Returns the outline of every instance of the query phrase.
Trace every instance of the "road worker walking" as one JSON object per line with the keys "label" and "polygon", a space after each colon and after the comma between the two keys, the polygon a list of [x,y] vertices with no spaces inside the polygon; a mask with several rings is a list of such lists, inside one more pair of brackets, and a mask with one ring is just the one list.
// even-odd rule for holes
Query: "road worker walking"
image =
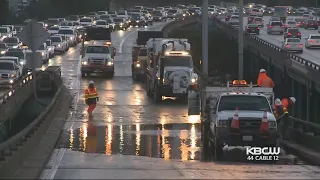
{"label": "road worker walking", "polygon": [[292,97],[288,97],[290,98],[284,98],[281,100],[277,98],[275,101],[274,112],[275,116],[277,120],[277,121],[279,125],[281,121],[282,123],[281,133],[282,139],[287,139],[286,135],[289,124],[289,114],[288,109],[292,107],[292,105],[296,102],[296,98]]}
{"label": "road worker walking", "polygon": [[89,82],[89,86],[85,91],[85,102],[88,106],[88,110],[87,111],[90,117],[91,115],[92,117],[92,113],[96,106],[97,101],[99,101],[99,99],[97,91],[94,85],[94,82],[92,81]]}
{"label": "road worker walking", "polygon": [[270,88],[274,87],[274,83],[272,79],[268,76],[265,69],[261,69],[257,80],[257,85],[261,86],[262,87],[272,87]]}

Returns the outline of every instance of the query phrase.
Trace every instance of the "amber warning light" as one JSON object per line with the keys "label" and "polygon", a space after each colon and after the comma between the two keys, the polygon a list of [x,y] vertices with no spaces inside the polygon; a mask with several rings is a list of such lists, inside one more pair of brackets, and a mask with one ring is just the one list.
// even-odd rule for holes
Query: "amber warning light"
{"label": "amber warning light", "polygon": [[235,85],[247,85],[247,82],[244,80],[234,80],[232,84]]}

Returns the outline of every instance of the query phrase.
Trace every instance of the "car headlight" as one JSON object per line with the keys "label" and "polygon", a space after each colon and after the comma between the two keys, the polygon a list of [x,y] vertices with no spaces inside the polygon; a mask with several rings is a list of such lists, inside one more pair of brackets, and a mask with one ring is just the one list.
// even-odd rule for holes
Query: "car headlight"
{"label": "car headlight", "polygon": [[49,26],[47,25],[49,24],[45,24],[45,27]]}
{"label": "car headlight", "polygon": [[277,122],[275,121],[268,121],[268,127],[271,128],[277,128]]}
{"label": "car headlight", "polygon": [[59,44],[56,46],[61,47],[61,44]]}
{"label": "car headlight", "polygon": [[44,56],[46,54],[43,52],[41,52],[41,55]]}
{"label": "car headlight", "polygon": [[70,40],[73,40],[73,37],[70,37]]}
{"label": "car headlight", "polygon": [[121,27],[123,24],[124,23],[120,23]]}
{"label": "car headlight", "polygon": [[186,14],[183,14],[183,16],[186,16]]}
{"label": "car headlight", "polygon": [[194,83],[198,80],[196,78],[192,78],[191,81],[193,83]]}
{"label": "car headlight", "polygon": [[112,66],[113,64],[113,62],[109,62],[111,61],[107,62],[108,67],[109,66]]}
{"label": "car headlight", "polygon": [[25,62],[24,61],[20,61],[20,65],[25,65]]}
{"label": "car headlight", "polygon": [[5,54],[5,51],[1,51],[1,54]]}
{"label": "car headlight", "polygon": [[136,67],[140,68],[138,67],[142,66],[138,63],[136,65]]}
{"label": "car headlight", "polygon": [[89,63],[86,61],[82,61],[82,65],[87,65]]}
{"label": "car headlight", "polygon": [[11,48],[15,48],[15,49],[19,47],[17,46],[18,45],[14,46]]}
{"label": "car headlight", "polygon": [[10,76],[11,78],[15,78],[16,76],[16,74],[11,74]]}

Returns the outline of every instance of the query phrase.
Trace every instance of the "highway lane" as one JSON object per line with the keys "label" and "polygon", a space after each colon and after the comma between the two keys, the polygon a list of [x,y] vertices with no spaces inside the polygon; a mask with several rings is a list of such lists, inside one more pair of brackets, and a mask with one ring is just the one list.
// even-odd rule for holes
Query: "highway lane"
{"label": "highway lane", "polygon": [[[260,35],[257,36],[268,42],[278,46],[281,47],[282,43],[282,42],[284,39],[283,35],[276,34],[268,35],[267,32],[267,27],[265,26],[264,27],[260,29]],[[320,58],[319,60],[320,54],[320,49],[308,49],[304,48],[304,50],[303,54],[296,54],[296,55],[306,59],[315,63],[320,64]],[[305,41],[305,37],[309,36],[311,34],[319,34],[317,30],[309,29],[307,30],[303,28],[300,28],[300,33],[301,31],[302,36],[301,40],[304,46]],[[264,23],[265,25],[269,22],[270,16],[265,16],[263,17]],[[247,24],[247,17],[245,17],[244,20],[244,26],[248,25]],[[299,16],[291,16],[293,17],[288,17],[291,18],[296,18]]]}
{"label": "highway lane", "polygon": [[[240,178],[288,177],[315,178],[314,172],[320,173],[319,169],[313,166],[301,165],[290,167],[280,165],[275,167],[267,166],[272,175],[265,175],[265,165],[259,165],[243,164],[240,169],[238,163],[228,162],[223,166],[213,163],[208,164],[197,161],[193,163],[181,163],[191,160],[201,160],[199,116],[187,116],[186,103],[169,99],[160,104],[154,104],[152,100],[147,98],[143,85],[131,80],[131,49],[136,40],[138,28],[132,28],[127,31],[112,32],[112,42],[117,48],[117,55],[115,59],[115,69],[116,73],[114,79],[107,79],[98,76],[81,79],[79,69],[79,49],[75,48],[74,53],[65,56],[60,59],[63,77],[65,84],[72,92],[74,96],[74,104],[71,117],[67,121],[57,147],[45,168],[40,178],[45,179],[105,179],[130,178],[135,179],[148,178],[206,178],[210,177],[223,178],[242,177]],[[90,80],[94,80],[100,97],[93,118],[88,118],[83,98],[83,93]],[[159,23],[154,26],[146,29],[158,29],[164,25]]]}

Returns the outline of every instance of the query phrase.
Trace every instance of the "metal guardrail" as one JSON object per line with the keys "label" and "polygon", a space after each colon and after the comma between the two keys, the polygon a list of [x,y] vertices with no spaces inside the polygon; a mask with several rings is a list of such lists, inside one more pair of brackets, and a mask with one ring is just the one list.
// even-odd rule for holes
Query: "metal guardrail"
{"label": "metal guardrail", "polygon": [[[280,47],[268,42],[267,41],[262,39],[257,36],[248,34],[244,32],[244,37],[252,39],[258,41],[256,42],[264,45],[266,45],[265,46],[275,50],[284,54],[289,57],[290,57],[290,59],[296,62],[313,69],[320,72],[320,65],[312,62],[308,60],[301,57],[295,55],[291,53],[284,50]],[[220,20],[216,18],[214,18],[214,20],[218,26],[225,28],[230,29],[234,31],[234,33],[238,33],[238,28],[234,27],[233,27],[227,23]]]}
{"label": "metal guardrail", "polygon": [[[55,94],[55,95],[50,103],[40,115],[26,127],[21,131],[2,143],[0,145],[0,161],[5,160],[5,156],[10,155],[12,150],[16,150],[18,146],[21,146],[26,139],[33,133],[34,133],[42,122],[46,117],[48,113],[52,108],[56,101],[56,100],[59,96],[62,89],[62,85],[63,83],[61,77],[61,71],[59,70],[54,70],[52,67],[51,71],[47,72],[45,71],[40,73],[49,73],[51,77],[52,77],[58,88]],[[18,86],[19,88],[22,86]],[[22,80],[23,81],[26,79]]]}
{"label": "metal guardrail", "polygon": [[9,100],[12,95],[14,95],[15,92],[22,87],[24,87],[25,84],[31,82],[33,78],[32,74],[28,74],[26,75],[20,80],[15,84],[14,83],[13,87],[8,90],[2,95],[0,97],[0,107],[3,103],[4,105],[8,99]]}

